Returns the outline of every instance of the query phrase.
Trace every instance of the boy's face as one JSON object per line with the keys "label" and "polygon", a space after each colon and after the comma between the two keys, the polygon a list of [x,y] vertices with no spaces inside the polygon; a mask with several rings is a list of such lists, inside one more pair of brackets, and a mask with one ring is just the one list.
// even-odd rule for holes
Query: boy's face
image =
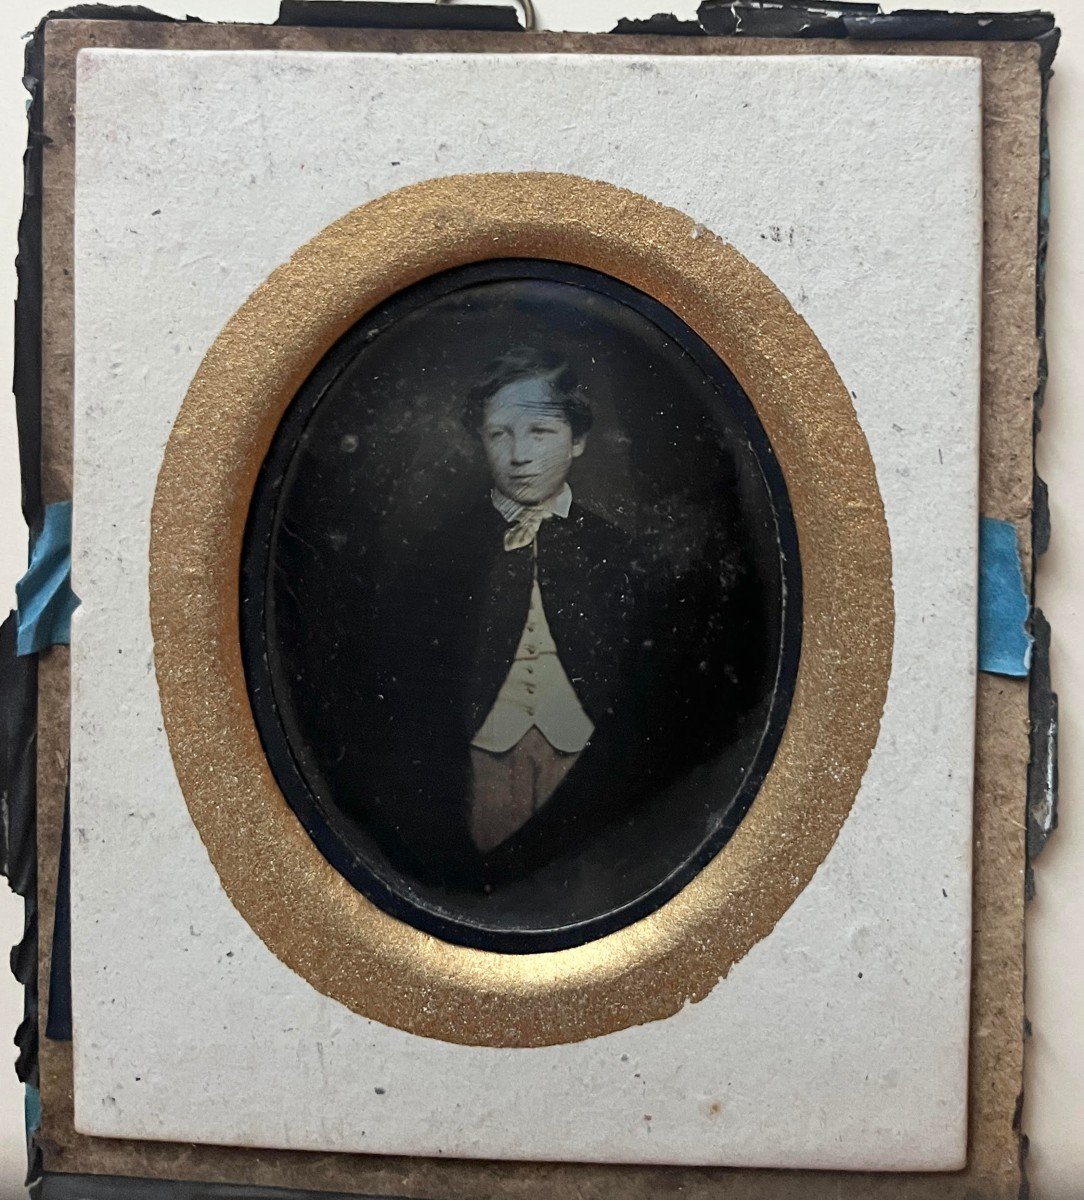
{"label": "boy's face", "polygon": [[569,424],[547,381],[539,378],[529,378],[506,384],[487,401],[484,418],[479,432],[496,488],[506,496],[524,505],[537,505],[555,495],[565,483],[573,460],[583,452],[587,437],[574,438]]}

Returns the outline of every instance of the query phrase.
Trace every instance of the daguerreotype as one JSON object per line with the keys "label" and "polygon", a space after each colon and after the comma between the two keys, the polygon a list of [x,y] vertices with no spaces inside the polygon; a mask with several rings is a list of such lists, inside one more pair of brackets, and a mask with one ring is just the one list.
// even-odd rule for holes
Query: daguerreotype
{"label": "daguerreotype", "polygon": [[[30,526],[73,512],[71,649],[47,646],[25,672],[26,786],[9,790],[14,867],[28,898],[27,936],[14,961],[28,990],[19,1069],[42,1100],[32,1148],[43,1195],[205,1187],[440,1197],[872,1195],[1016,1197],[1023,1183],[1019,1146],[1025,829],[1008,802],[1049,777],[1040,637],[1030,679],[976,673],[978,516],[1004,524],[1031,587],[1032,410],[1043,107],[1055,32],[1049,19],[806,15],[818,37],[737,37],[730,6],[706,4],[695,37],[657,24],[599,36],[477,30],[510,10],[402,5],[403,28],[348,28],[298,4],[273,27],[54,17],[33,38],[25,77],[34,92],[20,263],[20,425]],[[343,20],[388,22],[399,7],[348,5]],[[442,33],[433,16],[474,24]]]}
{"label": "daguerreotype", "polygon": [[457,941],[520,951],[586,940],[658,906],[722,845],[740,820],[770,759],[785,715],[797,651],[800,577],[782,479],[751,407],[723,362],[661,304],[607,276],[559,263],[482,263],[432,278],[395,297],[341,340],[303,388],[277,435],[250,512],[243,609],[249,680],[260,730],[282,789],[334,865],[390,910]]}

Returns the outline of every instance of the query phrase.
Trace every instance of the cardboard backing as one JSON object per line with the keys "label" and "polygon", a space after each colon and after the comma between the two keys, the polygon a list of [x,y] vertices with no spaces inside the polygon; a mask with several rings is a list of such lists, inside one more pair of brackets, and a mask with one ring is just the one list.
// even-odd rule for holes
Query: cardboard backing
{"label": "cardboard backing", "polygon": [[[37,1190],[47,1198],[141,1195],[181,1197],[343,1195],[449,1200],[533,1200],[561,1195],[580,1200],[707,1200],[766,1200],[893,1197],[1000,1200],[1022,1193],[1024,1143],[1019,1128],[1024,1031],[1023,950],[1030,720],[1028,680],[979,676],[975,801],[974,928],[968,1166],[962,1172],[920,1175],[437,1160],[113,1140],[81,1136],[72,1125],[72,1044],[44,1036],[40,1042],[42,1124],[36,1138],[45,1169]],[[1028,585],[1032,577],[1033,429],[1035,399],[1041,384],[1041,339],[1037,316],[1042,111],[1050,47],[1040,41],[872,41],[647,34],[600,35],[197,24],[157,21],[143,10],[128,20],[75,19],[49,20],[39,32],[42,71],[36,94],[40,175],[31,163],[28,176],[40,189],[40,428],[29,411],[27,442],[31,449],[40,429],[40,504],[71,498],[72,334],[75,56],[84,46],[172,49],[621,53],[738,55],[856,53],[978,56],[984,67],[985,248],[981,481],[981,512],[1016,524]],[[37,814],[40,1014],[49,1011],[51,952],[64,819],[69,733],[69,658],[66,646],[42,652],[38,672]],[[141,1180],[175,1181],[150,1190]],[[693,107],[673,119],[697,121]],[[27,469],[36,493],[33,459]]]}

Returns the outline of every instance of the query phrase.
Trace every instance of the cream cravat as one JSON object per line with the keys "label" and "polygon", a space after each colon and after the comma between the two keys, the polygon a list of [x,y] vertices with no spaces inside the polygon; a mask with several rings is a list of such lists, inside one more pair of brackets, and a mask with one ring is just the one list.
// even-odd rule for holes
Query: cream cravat
{"label": "cream cravat", "polygon": [[542,505],[532,506],[522,505],[494,489],[491,493],[491,500],[494,506],[509,523],[509,528],[505,530],[503,541],[505,551],[513,551],[533,544],[542,523],[555,515],[564,518],[568,516],[572,498],[570,489],[566,483],[560,492]]}
{"label": "cream cravat", "polygon": [[510,525],[503,534],[503,543],[506,551],[513,551],[529,545],[533,542],[543,521],[553,516],[552,511],[538,508],[524,508],[522,512],[514,524]]}

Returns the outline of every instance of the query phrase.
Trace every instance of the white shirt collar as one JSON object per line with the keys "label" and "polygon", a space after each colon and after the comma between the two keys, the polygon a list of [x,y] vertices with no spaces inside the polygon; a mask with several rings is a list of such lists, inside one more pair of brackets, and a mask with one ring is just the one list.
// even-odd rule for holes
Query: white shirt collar
{"label": "white shirt collar", "polygon": [[493,507],[510,523],[516,523],[523,514],[533,508],[539,509],[559,518],[567,518],[572,502],[572,495],[570,487],[567,483],[553,496],[536,506],[526,506],[505,495],[495,488],[491,489],[490,496]]}

